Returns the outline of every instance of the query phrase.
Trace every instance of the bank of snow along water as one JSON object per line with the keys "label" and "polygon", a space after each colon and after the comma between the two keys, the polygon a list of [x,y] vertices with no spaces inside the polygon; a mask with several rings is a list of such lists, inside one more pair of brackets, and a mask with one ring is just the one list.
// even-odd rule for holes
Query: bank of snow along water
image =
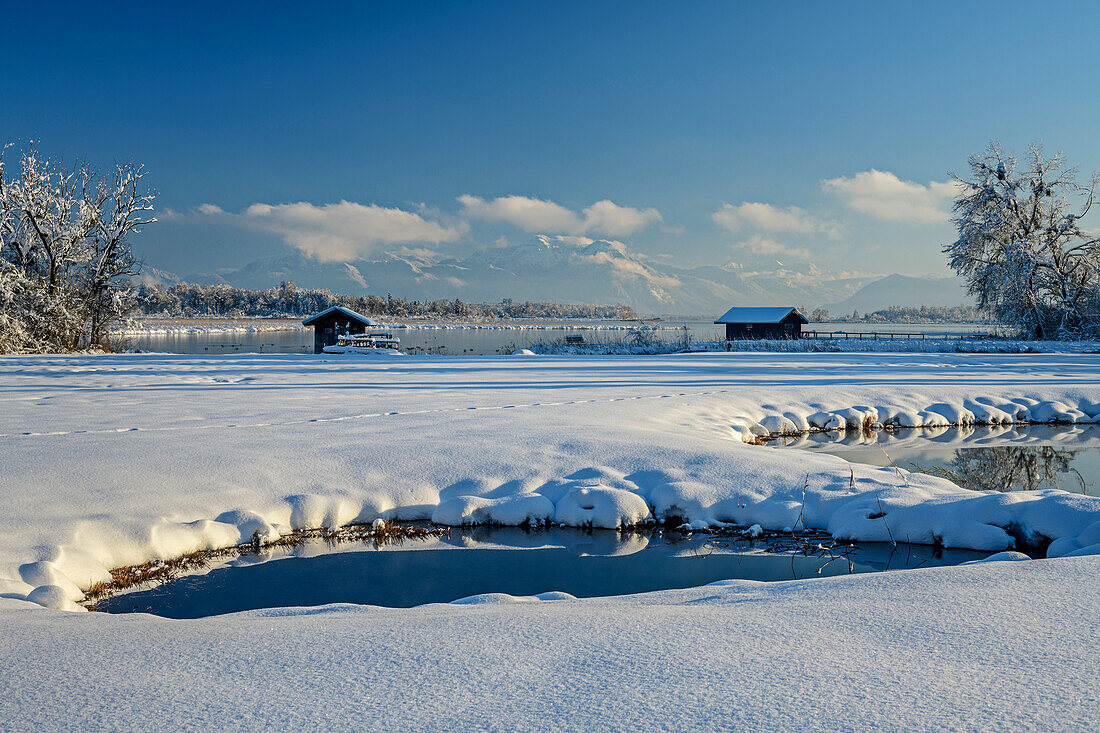
{"label": "bank of snow along water", "polygon": [[905,542],[989,551],[1043,546],[1048,557],[1100,552],[1100,499],[1053,490],[1004,494],[968,491],[936,476],[857,464],[832,456],[750,445],[763,437],[796,431],[1017,422],[1092,423],[1100,417],[1098,356],[969,357],[701,354],[664,357],[544,357],[356,359],[255,354],[215,358],[160,355],[0,359],[12,409],[0,425],[6,470],[0,476],[4,531],[0,538],[0,591],[53,607],[72,608],[90,585],[111,580],[110,569],[211,549],[278,539],[297,530],[400,519],[454,525],[554,524],[609,529],[655,525],[823,529],[839,540]]}

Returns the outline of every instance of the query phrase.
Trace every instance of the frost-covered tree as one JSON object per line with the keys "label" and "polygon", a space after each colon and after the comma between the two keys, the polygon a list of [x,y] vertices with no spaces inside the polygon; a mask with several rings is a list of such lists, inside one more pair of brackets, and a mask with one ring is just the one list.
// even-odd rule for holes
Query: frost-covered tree
{"label": "frost-covered tree", "polygon": [[1077,168],[1067,167],[1062,153],[1046,158],[1039,143],[1032,143],[1023,162],[996,143],[991,143],[983,153],[969,157],[970,176],[954,176],[959,189],[954,205],[954,219],[959,239],[944,248],[953,269],[967,279],[969,292],[977,298],[979,308],[990,311],[1002,321],[1035,338],[1069,338],[1096,335],[1100,329],[1100,303],[1097,296],[1100,283],[1100,240],[1082,228],[1080,222],[1092,205],[1098,180],[1095,172],[1087,185],[1077,182]]}
{"label": "frost-covered tree", "polygon": [[66,351],[106,345],[111,330],[123,321],[130,304],[129,277],[138,271],[128,240],[142,225],[156,221],[151,215],[153,195],[143,189],[144,169],[133,164],[120,164],[107,176],[99,175],[84,163],[70,170],[42,157],[33,145],[22,154],[18,175],[7,176],[0,156],[0,351]]}

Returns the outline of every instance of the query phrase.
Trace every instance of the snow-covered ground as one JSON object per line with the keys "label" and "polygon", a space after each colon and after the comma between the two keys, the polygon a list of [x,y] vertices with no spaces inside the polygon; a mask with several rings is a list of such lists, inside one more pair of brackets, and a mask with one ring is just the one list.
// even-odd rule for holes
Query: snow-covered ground
{"label": "snow-covered ground", "polygon": [[927,542],[997,551],[1014,545],[1005,528],[1053,541],[1050,556],[1100,553],[1100,499],[1054,491],[977,495],[930,476],[850,464],[837,457],[746,444],[756,433],[843,424],[1038,421],[1094,422],[1100,412],[1100,356],[1087,354],[720,354],[639,357],[499,357],[368,359],[347,355],[145,355],[0,358],[0,619],[7,694],[0,697],[0,727],[75,725],[224,728],[316,722],[330,727],[505,728],[684,727],[924,727],[1089,729],[1097,723],[1097,557],[1078,557],[760,586],[745,584],[608,599],[426,607],[409,611],[357,608],[251,613],[194,622],[57,613],[24,601],[65,607],[109,568],[306,527],[385,517],[459,522],[544,520],[608,526],[674,516],[701,522],[824,527],[839,537]]}
{"label": "snow-covered ground", "polygon": [[343,606],[251,612],[194,621],[169,621],[144,615],[62,614],[0,600],[1,728],[53,730],[495,730],[1006,730],[1095,731],[1100,697],[1096,684],[1100,557],[1011,562],[767,584],[742,581],[723,586],[600,599],[428,606],[413,609]]}

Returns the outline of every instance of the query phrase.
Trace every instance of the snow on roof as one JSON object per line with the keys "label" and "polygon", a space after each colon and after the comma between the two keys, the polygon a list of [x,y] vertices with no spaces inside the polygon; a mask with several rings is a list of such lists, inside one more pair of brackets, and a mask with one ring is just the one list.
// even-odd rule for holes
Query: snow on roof
{"label": "snow on roof", "polygon": [[735,323],[779,323],[792,312],[796,313],[801,319],[804,324],[809,322],[795,307],[733,307],[713,323],[720,324]]}
{"label": "snow on roof", "polygon": [[310,317],[302,322],[304,326],[309,326],[326,315],[336,311],[365,325],[370,326],[378,325],[375,321],[351,310],[338,306],[333,306],[325,310]]}

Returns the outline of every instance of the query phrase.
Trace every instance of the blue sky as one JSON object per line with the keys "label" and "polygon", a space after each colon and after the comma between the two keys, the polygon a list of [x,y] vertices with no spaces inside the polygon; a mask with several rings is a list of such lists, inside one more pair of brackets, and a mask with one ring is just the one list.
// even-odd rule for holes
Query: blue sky
{"label": "blue sky", "polygon": [[637,255],[685,265],[735,263],[752,270],[817,267],[827,273],[945,273],[940,248],[953,232],[944,215],[951,191],[942,184],[993,137],[1018,150],[1036,137],[1088,171],[1100,165],[1095,42],[1100,10],[1091,4],[979,3],[272,3],[17,4],[5,8],[4,73],[0,75],[0,137],[19,142],[36,137],[45,153],[104,165],[131,158],[148,166],[162,215],[135,243],[150,264],[179,272],[216,271],[295,249],[329,260],[404,250],[439,257],[487,246],[522,246],[534,232],[620,239]]}

